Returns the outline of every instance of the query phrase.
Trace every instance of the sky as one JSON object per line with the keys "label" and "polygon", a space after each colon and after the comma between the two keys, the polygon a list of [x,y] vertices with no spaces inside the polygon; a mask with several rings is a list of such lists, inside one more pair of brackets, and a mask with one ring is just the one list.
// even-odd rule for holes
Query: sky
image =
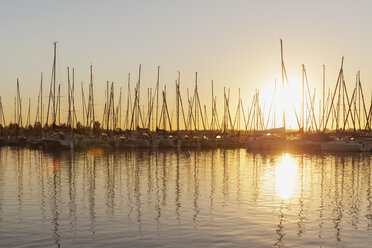
{"label": "sky", "polygon": [[[160,83],[167,86],[168,105],[174,110],[175,81],[177,77],[177,70],[181,72],[181,95],[186,103],[186,88],[193,92],[195,72],[198,72],[200,101],[210,109],[211,95],[211,80],[214,80],[219,110],[223,109],[223,88],[230,88],[232,110],[236,108],[238,89],[239,87],[246,112],[256,88],[269,106],[275,80],[281,82],[280,39],[283,39],[285,63],[291,85],[299,85],[301,78],[301,64],[305,65],[311,86],[320,94],[322,90],[322,66],[326,65],[326,83],[332,90],[336,83],[342,56],[345,57],[344,67],[345,79],[350,91],[355,83],[356,72],[360,70],[365,93],[370,100],[372,75],[372,36],[370,30],[372,2],[368,1],[294,1],[290,0],[276,1],[224,1],[220,0],[178,1],[116,1],[112,0],[22,1],[0,1],[0,93],[8,122],[14,121],[14,98],[16,94],[16,81],[19,77],[25,119],[29,97],[31,97],[31,121],[34,117],[40,81],[40,72],[44,74],[44,92],[48,92],[51,74],[54,41],[58,41],[57,82],[61,84],[62,92],[67,91],[67,66],[74,67],[77,85],[84,81],[86,95],[89,78],[89,66],[93,65],[95,86],[96,108],[100,111],[103,107],[106,81],[114,82],[118,97],[119,88],[123,86],[123,96],[126,96],[127,74],[131,72],[132,86],[138,79],[138,65],[142,63],[142,95],[146,96],[147,88],[155,86],[157,66],[160,66]],[[293,99],[294,103],[299,103],[299,95],[290,95],[287,99]],[[76,101],[80,103],[80,87],[75,93]]]}

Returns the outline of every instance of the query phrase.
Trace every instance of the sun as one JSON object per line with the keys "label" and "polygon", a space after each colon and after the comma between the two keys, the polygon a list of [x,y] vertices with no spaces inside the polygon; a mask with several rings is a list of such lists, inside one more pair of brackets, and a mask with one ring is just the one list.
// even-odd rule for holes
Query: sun
{"label": "sun", "polygon": [[[276,106],[281,113],[285,112],[285,125],[287,129],[295,129],[299,128],[300,121],[301,117],[302,101],[302,90],[298,83],[294,83],[278,87],[277,98],[278,100]],[[284,127],[284,123],[283,124]]]}
{"label": "sun", "polygon": [[[285,83],[283,86],[281,82],[272,83],[268,83],[261,89],[260,94],[267,110],[265,110],[266,115],[265,118],[269,118],[268,114],[270,113],[270,120],[273,120],[275,115],[275,127],[281,127],[285,126],[287,130],[288,129],[298,129],[301,124],[302,98],[302,85],[299,81],[291,80],[289,84]],[[274,128],[273,124],[268,128]],[[271,104],[272,105],[271,112],[270,109]],[[273,121],[270,121],[270,123],[274,123]],[[283,117],[285,117],[285,123]]]}

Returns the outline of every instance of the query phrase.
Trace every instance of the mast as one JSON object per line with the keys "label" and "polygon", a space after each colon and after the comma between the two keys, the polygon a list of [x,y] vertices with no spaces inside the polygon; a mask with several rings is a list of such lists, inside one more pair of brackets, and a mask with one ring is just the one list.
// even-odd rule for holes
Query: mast
{"label": "mast", "polygon": [[[324,129],[323,132],[325,132],[329,118],[333,110],[334,103],[334,99],[337,93],[337,88],[342,86],[339,86],[341,78],[342,78],[343,68],[343,63],[344,57],[342,57],[341,66],[339,74],[335,88],[334,93],[333,92],[331,103],[327,116]],[[337,118],[337,115],[336,116]]]}
{"label": "mast", "polygon": [[81,82],[82,96],[82,109],[83,121],[83,125],[85,125],[88,123],[85,121],[86,107],[85,97],[84,93],[83,82]]}
{"label": "mast", "polygon": [[74,124],[77,120],[76,109],[75,110],[74,95],[74,87],[75,83],[73,82],[75,82],[74,77],[75,79],[74,67],[72,70],[72,82],[71,97],[73,113],[72,116],[72,130],[73,132]]}
{"label": "mast", "polygon": [[55,85],[56,81],[56,46],[57,42],[55,41],[54,43],[53,41],[54,49],[53,66],[52,71],[53,89],[53,124],[55,124],[56,120],[56,101],[55,97],[56,89]]}
{"label": "mast", "polygon": [[240,95],[240,88],[238,88],[238,102],[239,100],[238,107],[238,111],[237,109],[238,113],[238,118],[237,122],[238,120],[237,127],[238,131],[240,131],[240,121],[241,123],[240,116],[240,111],[241,107],[240,104],[241,100]]}
{"label": "mast", "polygon": [[322,119],[323,129],[325,128],[324,123],[325,125],[324,121],[325,109],[325,65],[323,65],[323,95],[322,110]]}
{"label": "mast", "polygon": [[92,65],[90,65],[90,76],[89,93],[88,102],[87,113],[86,111],[87,116],[86,120],[87,122],[86,126],[92,128],[92,123],[94,128],[95,117],[94,104],[94,95],[93,80],[92,69]]}
{"label": "mast", "polygon": [[17,120],[17,113],[16,115],[17,111],[17,105],[16,101],[18,101],[16,99],[18,98],[14,97],[14,123],[15,125],[18,121]]}
{"label": "mast", "polygon": [[61,88],[61,84],[59,84],[58,87],[58,121],[59,125],[61,125],[60,114],[61,103],[60,98],[61,100],[60,90]]}
{"label": "mast", "polygon": [[213,132],[214,128],[214,93],[213,80],[211,80],[212,95],[211,104],[212,112],[211,110],[212,114],[211,121],[211,126],[210,128]]}
{"label": "mast", "polygon": [[27,128],[31,125],[30,114],[31,103],[31,99],[29,96],[29,98],[28,113],[26,123],[26,128]]}
{"label": "mast", "polygon": [[40,123],[42,126],[43,122],[43,93],[42,95],[43,91],[43,73],[41,73],[40,89]]}
{"label": "mast", "polygon": [[52,121],[54,125],[56,121],[56,107],[55,90],[56,92],[55,86],[56,72],[55,74],[56,62],[56,47],[57,41],[55,41],[54,43],[53,41],[54,49],[53,63],[52,70],[52,74],[50,88],[49,96],[47,113],[45,126],[46,125],[48,124],[50,109],[52,103]]}
{"label": "mast", "polygon": [[[288,84],[288,79],[285,67],[284,60],[283,50],[282,39],[280,39],[281,53],[281,64],[282,80],[282,87],[284,87],[284,76],[285,78],[288,86],[289,82]],[[283,124],[284,128],[286,127],[285,122],[285,110],[283,107]]]}
{"label": "mast", "polygon": [[141,75],[141,67],[142,67],[140,63],[139,67],[137,89],[136,94],[137,92],[137,97],[136,106],[137,104],[136,111],[137,109],[136,116],[136,124],[135,129],[138,125],[139,128],[140,118],[140,91]]}
{"label": "mast", "polygon": [[131,99],[130,81],[130,73],[128,73],[128,83],[127,100],[127,105],[125,121],[125,129],[131,128],[129,126],[129,117],[131,114],[130,112],[132,108]]}
{"label": "mast", "polygon": [[176,107],[177,123],[177,132],[179,132],[179,92],[180,94],[179,89],[180,77],[178,73],[178,80],[176,80],[176,102],[177,100]]}
{"label": "mast", "polygon": [[17,105],[16,103],[17,109],[17,122],[20,128],[21,127],[23,126],[22,121],[22,109],[21,98],[20,94],[19,81],[17,77]]}
{"label": "mast", "polygon": [[1,99],[1,95],[0,98],[0,125],[2,122],[3,126],[4,128],[6,125],[4,113],[3,107]]}
{"label": "mast", "polygon": [[160,70],[160,66],[158,66],[157,71],[157,76],[156,91],[156,121],[155,119],[156,126],[156,130],[158,127],[158,106],[159,100],[158,102],[159,94],[159,80]]}
{"label": "mast", "polygon": [[[365,101],[364,95],[362,87],[360,77],[360,73],[359,75],[359,82],[358,80],[360,95],[361,95],[361,99],[363,106],[364,113],[365,119],[365,129],[370,129],[370,125],[371,123],[369,117],[367,113]],[[371,102],[372,100],[372,95],[371,97]]]}
{"label": "mast", "polygon": [[69,127],[73,126],[71,124],[72,117],[71,119],[71,98],[70,93],[71,95],[70,77],[69,67],[67,67],[68,81],[68,115],[67,126]]}
{"label": "mast", "polygon": [[122,127],[122,99],[121,101],[122,97],[122,87],[120,87],[119,103],[118,104],[119,115],[117,115],[119,119],[119,122],[118,122],[120,130]]}
{"label": "mast", "polygon": [[106,89],[106,105],[105,103],[106,109],[106,129],[108,132],[109,128],[109,124],[110,114],[110,110],[111,98],[109,101],[109,83],[107,80]]}

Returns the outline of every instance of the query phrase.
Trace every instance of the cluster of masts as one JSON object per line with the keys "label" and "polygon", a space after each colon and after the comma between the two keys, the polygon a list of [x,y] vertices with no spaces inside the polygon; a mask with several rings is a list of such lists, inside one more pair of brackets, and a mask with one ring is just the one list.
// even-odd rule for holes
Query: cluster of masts
{"label": "cluster of masts", "polygon": [[[221,120],[217,112],[217,98],[214,91],[213,80],[211,84],[211,94],[212,92],[210,117],[207,113],[207,106],[201,103],[198,91],[198,74],[195,72],[195,84],[194,91],[190,94],[188,88],[186,103],[182,100],[180,87],[181,83],[181,76],[179,71],[176,82],[176,122],[172,121],[167,101],[166,86],[160,91],[159,86],[160,67],[157,68],[157,77],[155,89],[147,89],[147,107],[141,106],[141,65],[139,66],[138,79],[132,96],[130,85],[131,81],[130,74],[128,74],[128,86],[126,103],[122,102],[122,89],[120,88],[119,99],[116,105],[115,100],[114,82],[107,82],[105,93],[105,102],[101,119],[96,115],[95,106],[93,76],[93,69],[90,65],[90,79],[88,96],[84,93],[83,83],[81,84],[82,112],[82,117],[79,121],[76,109],[75,94],[75,71],[67,66],[67,98],[68,104],[67,119],[66,123],[61,124],[61,84],[56,85],[56,42],[54,42],[54,51],[52,73],[46,115],[44,110],[43,95],[43,76],[41,72],[40,88],[37,103],[36,115],[34,127],[48,128],[62,126],[71,130],[83,128],[92,130],[96,129],[110,131],[146,129],[152,131],[164,130],[169,131],[194,131],[198,130],[249,134],[253,132],[277,128],[276,123],[276,83],[268,114],[265,114],[260,101],[260,92],[256,90],[247,113],[245,112],[239,90],[237,106],[234,117],[230,110],[230,89],[224,89],[223,104],[223,115]],[[343,74],[343,57],[335,89],[326,93],[325,82],[325,66],[323,66],[323,96],[318,105],[319,109],[317,111],[316,92],[310,89],[305,66],[302,64],[302,103],[299,110],[294,105],[294,110],[299,132],[304,133],[317,133],[329,131],[371,131],[372,113],[372,103],[368,105],[365,100],[360,77],[360,72],[357,73],[356,82],[352,95],[348,93]],[[29,99],[27,116],[25,124],[22,118],[22,101],[20,91],[19,81],[17,78],[17,93],[14,104],[14,123],[9,125],[16,125],[20,128],[31,128],[31,100]],[[281,52],[282,86],[289,85],[283,57],[283,49],[281,40]],[[4,111],[0,96],[0,127],[6,127]],[[283,111],[283,126],[278,128],[285,130],[286,116],[285,109]],[[123,117],[122,104],[126,104],[126,110]]]}

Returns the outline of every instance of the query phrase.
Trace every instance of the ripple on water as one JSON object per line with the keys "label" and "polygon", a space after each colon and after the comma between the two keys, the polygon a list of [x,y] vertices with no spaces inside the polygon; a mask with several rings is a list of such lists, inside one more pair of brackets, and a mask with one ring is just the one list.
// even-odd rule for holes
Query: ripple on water
{"label": "ripple on water", "polygon": [[76,247],[106,247],[188,247],[192,246],[205,247],[331,247],[335,246],[354,247],[369,247],[372,233],[372,193],[371,158],[369,154],[312,154],[250,153],[240,149],[233,150],[191,151],[189,157],[175,151],[101,151],[49,153],[24,149],[11,149],[4,147],[0,151],[0,247],[51,247],[55,246]]}

